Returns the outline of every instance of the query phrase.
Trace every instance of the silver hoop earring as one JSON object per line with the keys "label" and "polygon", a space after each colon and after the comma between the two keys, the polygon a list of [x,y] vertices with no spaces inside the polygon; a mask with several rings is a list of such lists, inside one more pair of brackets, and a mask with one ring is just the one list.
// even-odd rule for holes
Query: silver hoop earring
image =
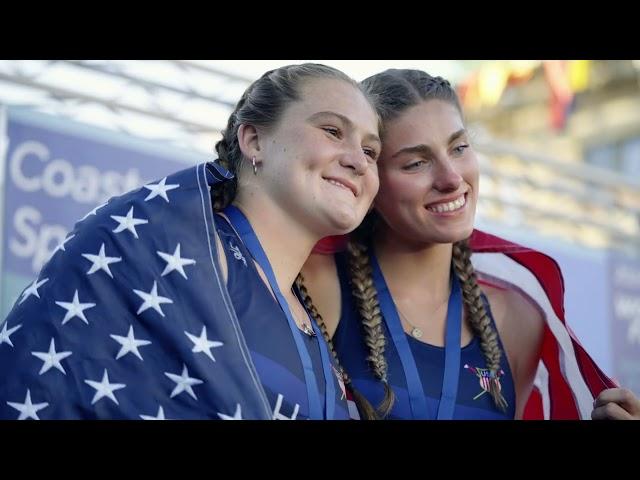
{"label": "silver hoop earring", "polygon": [[257,175],[257,168],[256,161],[256,157],[254,156],[251,161],[252,161],[252,163],[254,175]]}

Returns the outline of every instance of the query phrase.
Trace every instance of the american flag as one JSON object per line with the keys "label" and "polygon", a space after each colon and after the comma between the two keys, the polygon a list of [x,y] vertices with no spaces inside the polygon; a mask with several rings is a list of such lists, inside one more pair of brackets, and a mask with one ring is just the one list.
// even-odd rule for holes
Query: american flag
{"label": "american flag", "polygon": [[525,408],[524,419],[590,419],[594,399],[603,389],[617,387],[615,383],[601,371],[579,342],[565,321],[564,310],[564,281],[559,267],[553,259],[545,254],[478,230],[474,230],[470,242],[473,251],[472,260],[480,281],[488,283],[508,284],[519,289],[535,302],[544,314],[546,320],[541,357],[533,391]]}
{"label": "american flag", "polygon": [[271,409],[251,359],[219,270],[209,190],[231,176],[215,162],[189,168],[100,205],[79,221],[33,282],[22,293],[0,330],[0,419],[271,419]]}
{"label": "american flag", "polygon": [[[542,351],[533,391],[525,407],[523,419],[590,419],[594,398],[604,389],[618,386],[603,373],[579,342],[565,321],[564,310],[564,284],[560,268],[554,260],[545,254],[478,230],[474,230],[470,240],[470,245],[473,251],[472,260],[481,283],[504,285],[519,289],[537,303],[546,319]],[[332,254],[345,248],[347,236],[339,237],[327,237],[314,246],[314,253]]]}

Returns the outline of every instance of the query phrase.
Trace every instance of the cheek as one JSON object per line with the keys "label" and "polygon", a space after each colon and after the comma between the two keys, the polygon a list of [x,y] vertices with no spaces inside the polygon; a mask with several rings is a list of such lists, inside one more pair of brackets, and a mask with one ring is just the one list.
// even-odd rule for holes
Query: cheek
{"label": "cheek", "polygon": [[397,203],[412,202],[417,200],[421,201],[427,189],[424,181],[416,176],[402,175],[390,175],[380,179],[380,184],[379,195],[392,201]]}
{"label": "cheek", "polygon": [[383,183],[382,179],[380,183],[380,188],[376,197],[374,205],[384,218],[393,223],[393,219],[398,217],[406,208],[408,198],[412,197],[406,192],[405,183],[397,179],[391,180],[387,178]]}
{"label": "cheek", "polygon": [[474,155],[463,164],[462,172],[460,172],[465,181],[471,185],[476,187],[479,183],[479,167],[477,159]]}
{"label": "cheek", "polygon": [[377,172],[375,169],[371,169],[367,172],[364,184],[366,199],[370,204],[376,196],[379,190],[380,184],[379,178]]}
{"label": "cheek", "polygon": [[386,197],[393,196],[395,191],[396,191],[400,188],[398,184],[401,183],[397,177],[397,175],[389,174],[384,171],[380,171],[379,176],[379,195]]}

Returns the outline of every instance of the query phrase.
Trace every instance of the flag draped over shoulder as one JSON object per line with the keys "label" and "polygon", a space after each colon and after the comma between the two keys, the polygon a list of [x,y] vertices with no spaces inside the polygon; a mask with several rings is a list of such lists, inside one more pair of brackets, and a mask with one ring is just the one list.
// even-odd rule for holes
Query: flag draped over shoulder
{"label": "flag draped over shoulder", "polygon": [[271,410],[247,348],[218,265],[213,216],[209,191],[231,175],[213,162],[189,168],[100,205],[80,220],[38,275],[37,279],[24,290],[0,330],[0,419],[271,419]]}
{"label": "flag draped over shoulder", "polygon": [[[542,253],[475,229],[469,241],[473,251],[472,262],[481,282],[513,285],[537,303],[546,320],[541,357],[533,391],[525,407],[523,419],[590,419],[594,399],[603,389],[616,387],[615,383],[603,373],[580,344],[565,321],[564,310],[564,284],[560,268],[552,258]],[[343,249],[345,242],[332,237],[323,240],[316,245],[313,253],[330,254]]]}
{"label": "flag draped over shoulder", "polygon": [[495,280],[514,285],[538,304],[546,319],[541,358],[533,392],[526,406],[524,414],[524,419],[590,419],[594,399],[603,389],[615,387],[615,383],[603,373],[583,348],[565,321],[564,310],[564,285],[560,268],[552,258],[542,253],[475,229],[469,243],[473,251],[472,261],[480,279]]}

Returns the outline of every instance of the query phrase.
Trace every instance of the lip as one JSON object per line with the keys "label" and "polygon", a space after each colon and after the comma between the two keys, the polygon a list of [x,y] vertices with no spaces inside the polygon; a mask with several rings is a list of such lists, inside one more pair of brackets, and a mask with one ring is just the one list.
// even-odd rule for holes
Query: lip
{"label": "lip", "polygon": [[466,197],[465,198],[465,205],[466,203],[468,191],[463,193],[448,197],[438,200],[437,202],[433,202],[425,205],[425,208],[427,208],[449,203],[454,201],[458,199],[462,196]]}
{"label": "lip", "polygon": [[331,180],[341,184],[349,189],[355,197],[358,197],[359,195],[358,189],[355,184],[351,182],[348,180],[338,177],[321,177],[325,180]]}

